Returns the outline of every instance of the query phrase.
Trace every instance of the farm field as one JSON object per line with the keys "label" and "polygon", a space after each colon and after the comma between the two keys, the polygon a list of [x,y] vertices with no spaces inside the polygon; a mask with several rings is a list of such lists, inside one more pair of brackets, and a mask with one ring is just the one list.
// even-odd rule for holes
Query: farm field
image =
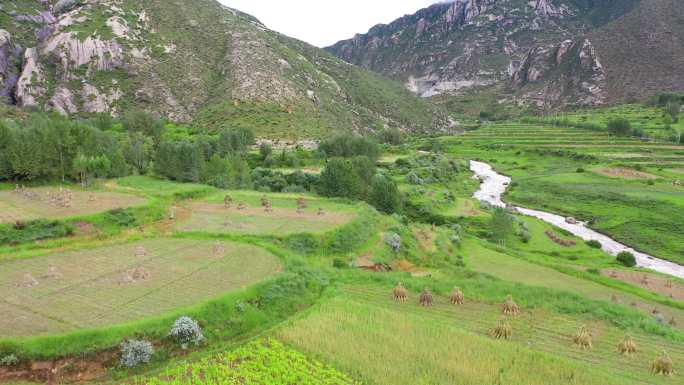
{"label": "farm field", "polygon": [[[338,203],[309,196],[303,198],[307,207],[298,212],[298,203],[299,195],[289,194],[269,194],[268,198],[271,206],[267,212],[260,202],[264,194],[244,192],[227,192],[207,198],[205,201],[189,203],[185,208],[186,212],[177,226],[178,231],[194,232],[199,231],[220,234],[224,233],[229,234],[268,235],[282,236],[300,233],[321,234],[332,230],[350,222],[356,217],[356,209],[353,205]],[[231,196],[232,202],[228,208],[224,205],[223,200],[226,195]],[[240,204],[244,204],[244,208],[239,208]]]}
{"label": "farm field", "polygon": [[650,375],[650,363],[665,349],[676,360],[684,359],[682,345],[634,334],[640,352],[628,358],[616,352],[616,346],[624,336],[624,332],[601,323],[586,324],[594,337],[594,348],[586,352],[573,344],[572,337],[584,323],[581,319],[550,314],[535,310],[509,320],[514,332],[510,340],[496,340],[489,335],[501,317],[500,306],[470,302],[458,307],[448,304],[447,298],[437,298],[435,306],[426,309],[417,305],[417,293],[413,293],[407,303],[392,302],[390,291],[369,287],[352,286],[345,289],[343,294],[323,305],[304,318],[294,322],[277,333],[278,337],[307,353],[319,355],[338,368],[355,374],[365,382],[376,384],[475,384],[490,383],[513,384],[652,384],[669,382]]}
{"label": "farm field", "polygon": [[[19,192],[12,190],[0,190],[0,223],[13,223],[17,221],[28,221],[42,218],[55,219],[89,215],[120,208],[125,208],[144,204],[147,199],[134,195],[114,192],[84,191],[76,189],[72,190],[68,193],[64,189],[61,193],[59,188],[27,188]],[[70,204],[64,205],[64,199],[68,199]],[[65,198],[68,194],[72,197]]]}
{"label": "farm field", "polygon": [[[566,128],[509,122],[489,125],[460,137],[452,137],[444,140],[449,152],[490,163],[497,171],[513,177],[513,184],[506,196],[507,200],[516,205],[553,212],[591,222],[591,227],[641,251],[676,262],[684,263],[684,230],[677,218],[684,218],[684,187],[681,183],[681,176],[672,171],[684,166],[684,159],[678,158],[682,151],[677,146],[665,145],[633,139],[614,139],[606,133],[573,128]],[[535,137],[534,143],[520,142],[519,136]],[[632,154],[643,154],[645,157],[633,157]],[[665,164],[659,159],[668,159]]]}
{"label": "farm field", "polygon": [[[530,262],[487,248],[473,240],[467,240],[463,245],[469,252],[467,263],[473,270],[499,278],[506,281],[564,291],[599,301],[613,301],[639,310],[646,314],[650,314],[653,309],[657,309],[662,313],[666,320],[674,320],[675,326],[684,331],[684,310],[663,305],[620,290],[607,287],[598,283],[563,273],[554,269]],[[676,289],[670,289],[670,293]]]}
{"label": "farm field", "polygon": [[52,253],[44,256],[0,262],[0,290],[3,294],[0,305],[3,316],[0,320],[0,338],[59,333],[134,321],[176,311],[212,299],[230,291],[239,290],[277,274],[281,268],[278,258],[263,249],[238,243],[162,238],[60,253]]}

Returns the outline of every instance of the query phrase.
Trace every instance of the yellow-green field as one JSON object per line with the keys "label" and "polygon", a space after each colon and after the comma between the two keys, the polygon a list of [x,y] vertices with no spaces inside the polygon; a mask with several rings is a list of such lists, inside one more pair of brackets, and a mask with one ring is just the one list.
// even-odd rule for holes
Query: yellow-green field
{"label": "yellow-green field", "polygon": [[55,253],[29,259],[10,260],[0,263],[0,315],[0,338],[58,333],[139,320],[201,303],[230,291],[242,289],[276,274],[281,268],[277,257],[260,248],[234,242],[221,242],[219,248],[214,242],[206,241],[162,238],[69,252]]}
{"label": "yellow-green field", "polygon": [[498,305],[470,302],[458,307],[449,304],[446,298],[437,298],[435,307],[425,308],[417,306],[417,293],[412,293],[407,303],[393,302],[390,291],[369,287],[347,287],[342,295],[322,305],[306,317],[294,322],[277,333],[278,337],[305,352],[323,357],[326,361],[368,383],[381,385],[450,384],[537,384],[542,385],[565,384],[599,385],[620,384],[674,384],[679,380],[654,377],[650,372],[650,365],[665,349],[675,362],[684,360],[684,346],[651,336],[633,335],[638,347],[638,353],[629,357],[617,353],[617,345],[626,334],[622,331],[598,321],[587,324],[593,336],[593,350],[582,350],[573,343],[573,336],[584,323],[580,319],[552,314],[542,311],[525,311],[518,317],[510,318],[513,334],[511,340],[496,340],[489,335],[502,315]]}

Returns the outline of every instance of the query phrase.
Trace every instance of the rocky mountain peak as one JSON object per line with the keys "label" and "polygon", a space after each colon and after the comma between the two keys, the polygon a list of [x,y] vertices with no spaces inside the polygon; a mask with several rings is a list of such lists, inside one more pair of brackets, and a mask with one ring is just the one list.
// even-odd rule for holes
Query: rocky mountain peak
{"label": "rocky mountain peak", "polygon": [[[384,74],[404,83],[408,89],[423,97],[439,95],[458,95],[493,88],[506,94],[505,99],[551,106],[580,103],[592,105],[609,102],[625,92],[619,90],[627,79],[619,79],[621,72],[612,70],[630,61],[626,56],[643,57],[642,66],[628,69],[642,74],[651,73],[652,82],[641,76],[639,82],[652,88],[672,89],[671,79],[684,76],[675,74],[666,62],[655,66],[665,69],[668,75],[653,74],[649,58],[655,51],[670,52],[684,46],[670,44],[672,40],[651,38],[633,31],[652,29],[672,37],[673,28],[684,34],[678,20],[683,17],[684,8],[675,6],[673,0],[617,0],[606,2],[563,0],[456,0],[448,3],[439,3],[388,24],[372,28],[368,33],[349,40],[341,41],[327,49],[344,60]],[[618,45],[610,44],[609,39],[623,40],[625,34],[631,35],[631,41]],[[626,47],[642,47],[637,52]],[[670,20],[656,24],[653,20]]]}

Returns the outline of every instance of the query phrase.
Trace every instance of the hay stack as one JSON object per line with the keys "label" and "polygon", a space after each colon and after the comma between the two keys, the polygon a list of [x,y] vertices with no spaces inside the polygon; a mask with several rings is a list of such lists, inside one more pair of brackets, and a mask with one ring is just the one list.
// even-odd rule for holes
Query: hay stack
{"label": "hay stack", "polygon": [[462,291],[461,291],[459,287],[455,287],[452,292],[452,293],[450,297],[450,303],[454,305],[460,305],[464,304],[464,295]]}
{"label": "hay stack", "polygon": [[395,288],[393,290],[393,297],[395,301],[404,302],[408,301],[408,292],[401,282],[399,282]]}
{"label": "hay stack", "polygon": [[574,343],[579,346],[583,350],[589,350],[593,348],[592,339],[592,335],[588,330],[586,326],[582,326],[578,332],[573,339]]}
{"label": "hay stack", "polygon": [[612,294],[611,297],[611,301],[614,303],[619,303],[619,301],[618,297],[614,294]]}
{"label": "hay stack", "polygon": [[645,274],[644,273],[640,282],[642,285],[647,286],[649,285],[649,279],[647,275]]}
{"label": "hay stack", "polygon": [[133,271],[132,275],[132,279],[135,281],[144,281],[150,279],[151,275],[144,267],[140,266]]}
{"label": "hay stack", "polygon": [[509,294],[506,299],[506,300],[502,306],[502,311],[504,315],[511,316],[515,316],[519,314],[520,310],[519,306],[515,303],[511,294]]}
{"label": "hay stack", "polygon": [[147,251],[145,247],[141,245],[135,248],[134,254],[136,258],[145,258],[147,255]]}
{"label": "hay stack", "polygon": [[628,356],[636,353],[637,351],[637,347],[635,342],[631,336],[627,335],[618,345],[618,352],[619,352],[623,355],[624,355]]}
{"label": "hay stack", "polygon": [[17,286],[25,288],[30,288],[39,285],[39,283],[37,279],[30,273],[25,273],[21,281],[17,285]]}
{"label": "hay stack", "polygon": [[226,208],[230,208],[233,202],[233,198],[228,195],[227,194],[224,198],[224,207]]}
{"label": "hay stack", "polygon": [[213,246],[213,255],[216,256],[220,256],[224,255],[225,251],[225,247],[220,243],[222,242],[216,241]]}
{"label": "hay stack", "polygon": [[247,207],[245,203],[241,202],[238,206],[237,209],[241,211],[246,209],[246,207]]}
{"label": "hay stack", "polygon": [[63,276],[57,267],[51,264],[48,268],[46,275],[46,278],[53,279],[61,279]]}
{"label": "hay stack", "polygon": [[498,324],[490,333],[494,338],[499,339],[507,339],[511,338],[512,334],[512,329],[511,324],[507,322],[505,318],[499,320]]}
{"label": "hay stack", "polygon": [[673,372],[673,364],[672,360],[664,350],[662,356],[657,359],[652,365],[652,370],[653,374],[657,375],[661,374],[667,376],[672,376]]}
{"label": "hay stack", "polygon": [[124,270],[121,274],[121,279],[120,277],[119,283],[122,285],[126,285],[134,283],[135,281],[128,270]]}
{"label": "hay stack", "polygon": [[434,300],[433,294],[431,292],[429,288],[425,288],[423,292],[421,294],[419,298],[419,305],[425,307],[429,307],[433,306]]}

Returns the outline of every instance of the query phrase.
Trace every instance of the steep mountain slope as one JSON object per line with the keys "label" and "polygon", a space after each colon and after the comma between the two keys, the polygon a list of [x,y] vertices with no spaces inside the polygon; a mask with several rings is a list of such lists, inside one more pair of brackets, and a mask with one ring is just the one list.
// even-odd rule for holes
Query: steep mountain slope
{"label": "steep mountain slope", "polygon": [[443,114],[427,102],[418,100],[401,86],[380,76],[352,66],[323,51],[269,30],[253,17],[222,6],[214,0],[19,0],[0,3],[0,92],[12,102],[24,107],[35,106],[67,114],[106,112],[118,114],[132,108],[142,108],[179,121],[195,121],[198,126],[214,129],[226,124],[248,126],[265,135],[280,136],[302,136],[319,135],[333,129],[349,129],[364,131],[390,126],[419,131],[439,130],[447,126]]}
{"label": "steep mountain slope", "polygon": [[684,56],[682,19],[684,11],[671,0],[457,0],[446,3],[440,3],[399,19],[388,25],[378,25],[365,34],[338,43],[327,49],[346,61],[360,65],[404,82],[408,88],[420,95],[457,94],[489,87],[509,92],[513,99],[527,101],[545,107],[573,104],[594,105],[616,101],[632,96],[643,96],[662,91],[683,89],[684,74],[675,70]]}

